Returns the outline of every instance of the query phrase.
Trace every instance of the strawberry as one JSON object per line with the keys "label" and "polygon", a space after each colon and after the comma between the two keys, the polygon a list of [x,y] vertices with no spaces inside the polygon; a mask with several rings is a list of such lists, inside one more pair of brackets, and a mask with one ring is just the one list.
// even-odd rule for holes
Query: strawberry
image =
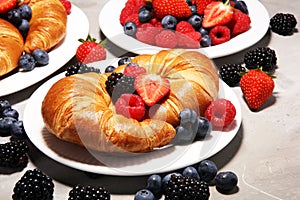
{"label": "strawberry", "polygon": [[79,46],[76,51],[76,57],[77,61],[85,64],[102,60],[105,60],[106,58],[106,51],[103,45],[103,41],[99,43],[97,43],[95,38],[92,38],[89,34],[86,40],[80,39],[78,40],[83,43],[80,45]]}
{"label": "strawberry", "polygon": [[67,14],[69,15],[71,13],[71,9],[72,5],[70,1],[68,0],[60,0],[63,5],[65,9]]}
{"label": "strawberry", "polygon": [[219,25],[223,25],[227,23],[232,19],[234,11],[234,9],[233,7],[229,5],[229,1],[227,0],[227,2],[226,3],[222,3],[221,1],[212,2],[209,4],[207,6],[204,11],[204,15],[202,25],[205,28],[210,28]]}
{"label": "strawberry", "polygon": [[205,9],[207,5],[211,3],[213,0],[196,0],[195,3],[197,8],[197,12],[200,16],[201,15],[203,14]]}
{"label": "strawberry", "polygon": [[138,76],[135,78],[134,87],[139,95],[141,96],[147,106],[152,106],[169,93],[170,89],[170,84],[169,80],[158,75],[152,74],[145,74],[147,75],[142,75]]}
{"label": "strawberry", "polygon": [[237,9],[235,9],[234,12],[234,14],[232,18],[228,23],[227,25],[231,30],[231,36],[234,37],[246,31],[250,28],[251,20],[249,16],[241,11]]}
{"label": "strawberry", "polygon": [[240,81],[240,86],[242,91],[244,95],[244,97],[250,109],[255,110],[260,108],[264,103],[271,95],[273,91],[274,87],[274,82],[271,76],[264,72],[260,69],[254,69],[249,71],[243,75]]}
{"label": "strawberry", "polygon": [[167,48],[175,48],[177,45],[177,40],[176,35],[173,31],[166,29],[165,29],[155,36],[155,44],[160,47]]}
{"label": "strawberry", "polygon": [[17,5],[17,0],[0,0],[0,14],[4,14],[6,13],[10,10],[16,7]]}
{"label": "strawberry", "polygon": [[132,118],[138,120],[138,121],[142,119],[144,119],[143,118],[145,114],[145,106],[143,101],[141,97],[137,95],[133,94],[122,94],[117,100],[115,105],[116,111],[117,114],[121,114],[128,118]]}
{"label": "strawberry", "polygon": [[171,15],[175,17],[176,18],[185,18],[190,16],[191,15],[191,11],[189,6],[186,2],[185,0],[152,0],[152,4],[154,11],[156,17],[161,19],[165,16],[167,15]]}

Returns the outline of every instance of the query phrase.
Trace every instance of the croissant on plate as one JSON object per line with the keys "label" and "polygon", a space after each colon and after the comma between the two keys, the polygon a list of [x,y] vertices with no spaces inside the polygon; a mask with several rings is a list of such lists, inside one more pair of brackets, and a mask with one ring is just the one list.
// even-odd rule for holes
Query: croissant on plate
{"label": "croissant on plate", "polygon": [[67,20],[67,14],[62,4],[59,0],[31,0],[29,4],[32,10],[32,17],[30,21],[30,27],[29,31],[27,35],[24,49],[27,53],[31,53],[34,49],[42,49],[48,51],[58,44],[65,36],[66,32]]}
{"label": "croissant on plate", "polygon": [[[175,49],[173,50],[163,50],[155,54],[144,54],[134,57],[131,61],[145,68],[147,73],[159,75],[168,79],[170,83],[170,91],[168,95],[152,109],[151,117],[148,116],[140,121],[116,113],[115,105],[106,89],[106,81],[110,73],[99,74],[93,73],[78,74],[62,78],[53,85],[47,93],[42,103],[41,113],[46,127],[50,132],[62,140],[77,144],[95,150],[103,152],[149,152],[155,148],[164,146],[169,143],[174,137],[176,133],[175,128],[179,123],[178,115],[181,110],[185,108],[190,108],[195,110],[199,115],[203,115],[204,111],[211,101],[217,98],[219,87],[219,80],[217,71],[214,65],[207,57],[200,53],[195,51],[188,51],[181,49]],[[120,65],[115,72],[123,72],[126,65]]]}
{"label": "croissant on plate", "polygon": [[0,18],[0,76],[6,74],[14,69],[18,66],[19,57],[20,57],[23,51],[24,47],[24,43],[22,35],[20,33],[16,27],[7,21],[3,19]]}

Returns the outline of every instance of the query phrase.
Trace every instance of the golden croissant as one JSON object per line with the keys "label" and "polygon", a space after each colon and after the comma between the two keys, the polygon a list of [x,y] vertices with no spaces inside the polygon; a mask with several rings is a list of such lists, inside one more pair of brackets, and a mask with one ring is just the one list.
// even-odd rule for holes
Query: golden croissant
{"label": "golden croissant", "polygon": [[6,74],[14,69],[18,66],[19,57],[20,57],[23,51],[24,45],[23,37],[22,36],[16,27],[7,21],[3,19],[0,18],[0,76]]}
{"label": "golden croissant", "polygon": [[[180,49],[163,50],[155,54],[145,54],[137,56],[130,61],[137,63],[140,66],[144,67],[149,74],[156,74],[167,78],[170,82],[170,91],[167,97],[152,110],[151,117],[147,117],[141,121],[126,117],[116,113],[115,108],[110,96],[106,90],[105,82],[110,73],[99,74],[93,73],[78,74],[62,78],[53,85],[47,93],[42,103],[41,111],[46,128],[54,135],[62,140],[77,144],[95,150],[103,152],[148,152],[156,148],[164,146],[170,143],[176,134],[175,128],[179,123],[178,115],[181,110],[185,108],[190,108],[195,110],[199,115],[203,115],[204,111],[211,101],[217,98],[219,87],[219,80],[217,71],[214,65],[207,57],[200,53],[195,51],[187,51]],[[116,72],[123,72],[125,65],[117,67]]]}

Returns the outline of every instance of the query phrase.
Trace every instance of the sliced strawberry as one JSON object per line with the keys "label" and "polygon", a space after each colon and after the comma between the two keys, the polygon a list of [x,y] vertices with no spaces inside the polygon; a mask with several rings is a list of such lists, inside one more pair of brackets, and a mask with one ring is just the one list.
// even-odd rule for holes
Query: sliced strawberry
{"label": "sliced strawberry", "polygon": [[0,0],[0,14],[4,14],[6,13],[10,10],[16,7],[17,5],[17,0]]}
{"label": "sliced strawberry", "polygon": [[146,74],[146,69],[142,67],[136,66],[127,66],[124,70],[123,74],[127,75],[128,76],[137,77],[137,76]]}
{"label": "sliced strawberry", "polygon": [[207,6],[204,11],[204,15],[202,25],[205,28],[210,28],[219,25],[223,25],[227,23],[232,19],[234,11],[234,9],[233,7],[229,5],[229,1],[228,0],[225,4],[221,2],[217,1],[218,2],[213,2],[207,5]]}
{"label": "sliced strawberry", "polygon": [[156,17],[161,19],[165,16],[167,15],[171,15],[177,18],[185,18],[190,16],[191,15],[191,11],[189,6],[186,2],[185,0],[152,0],[152,4],[154,11]]}
{"label": "sliced strawberry", "polygon": [[141,75],[135,78],[134,86],[137,92],[142,98],[147,106],[152,106],[169,93],[170,89],[170,84],[169,80],[158,75],[152,74],[147,74],[145,75]]}

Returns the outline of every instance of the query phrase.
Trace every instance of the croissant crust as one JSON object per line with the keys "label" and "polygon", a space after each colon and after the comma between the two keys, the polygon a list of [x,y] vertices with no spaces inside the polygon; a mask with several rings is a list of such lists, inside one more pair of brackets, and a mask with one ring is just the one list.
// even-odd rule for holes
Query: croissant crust
{"label": "croissant crust", "polygon": [[[204,110],[212,100],[216,98],[218,94],[218,75],[215,67],[207,57],[197,52],[187,51],[179,49],[177,50],[164,50],[152,55],[149,54],[136,56],[132,61],[146,68],[147,72],[161,75],[169,79],[171,87],[170,94],[159,103],[152,111],[151,118],[150,117],[141,121],[127,118],[122,115],[115,113],[115,109],[110,97],[105,88],[105,82],[109,74],[107,73],[103,74],[89,73],[74,75],[62,78],[53,85],[47,93],[43,101],[41,110],[45,125],[49,131],[60,139],[90,148],[94,150],[105,152],[149,152],[155,148],[164,146],[170,142],[174,137],[176,133],[174,128],[179,122],[178,115],[181,110],[186,107],[194,109],[200,114],[203,114]],[[116,71],[123,71],[125,65],[118,67]]]}

